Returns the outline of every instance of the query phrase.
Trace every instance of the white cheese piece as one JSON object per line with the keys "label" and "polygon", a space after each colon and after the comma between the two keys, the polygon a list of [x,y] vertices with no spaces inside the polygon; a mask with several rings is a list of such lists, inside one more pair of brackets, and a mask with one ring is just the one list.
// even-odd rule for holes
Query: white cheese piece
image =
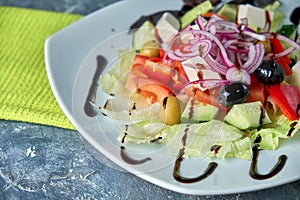
{"label": "white cheese piece", "polygon": [[[201,79],[205,80],[210,79],[220,79],[221,81],[221,77],[217,72],[211,71],[213,70],[208,69],[208,65],[205,61],[204,59],[199,56],[192,58],[182,62],[183,69],[184,69],[187,76],[190,82],[196,81]],[[209,88],[210,87],[203,87],[199,85],[199,89],[203,91]]]}
{"label": "white cheese piece", "polygon": [[265,26],[267,22],[268,13],[271,21],[272,21],[274,17],[274,13],[269,11],[267,11],[262,8],[257,7],[250,5],[246,4],[248,5],[239,5],[238,9],[237,22],[238,23],[240,24],[242,19],[246,17],[248,21],[248,25],[252,28],[257,30],[258,29],[263,29]]}
{"label": "white cheese piece", "polygon": [[163,42],[168,42],[177,34],[180,27],[180,22],[171,14],[167,12],[162,15],[162,16],[158,21],[156,25],[157,32],[159,36]]}
{"label": "white cheese piece", "polygon": [[291,84],[300,88],[300,61],[299,61],[293,66],[292,71],[291,80]]}

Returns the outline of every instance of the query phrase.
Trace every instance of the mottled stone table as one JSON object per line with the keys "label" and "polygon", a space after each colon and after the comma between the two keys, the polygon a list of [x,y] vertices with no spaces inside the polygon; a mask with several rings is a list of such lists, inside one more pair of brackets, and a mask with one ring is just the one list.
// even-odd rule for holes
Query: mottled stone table
{"label": "mottled stone table", "polygon": [[[269,189],[253,192],[220,196],[196,196],[179,194],[159,187],[143,180],[129,173],[111,167],[110,161],[102,157],[99,162],[99,154],[95,154],[92,148],[83,141],[77,131],[72,131],[58,128],[26,123],[2,120],[0,123],[0,199],[214,199],[218,200],[225,199],[300,199],[300,181]],[[81,14],[85,15],[103,7],[116,1],[117,0],[86,0],[82,1],[78,0],[0,0],[0,6],[14,6]]]}

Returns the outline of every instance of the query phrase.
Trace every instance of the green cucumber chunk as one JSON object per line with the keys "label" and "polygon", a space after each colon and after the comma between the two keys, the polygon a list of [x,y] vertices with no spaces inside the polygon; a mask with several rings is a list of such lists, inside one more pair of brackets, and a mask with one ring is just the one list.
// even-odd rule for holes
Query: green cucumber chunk
{"label": "green cucumber chunk", "polygon": [[263,107],[262,103],[259,101],[255,101],[257,102],[252,102],[240,104],[235,104],[227,114],[224,118],[225,122],[242,130],[253,128],[257,128],[263,125],[268,124],[272,122],[267,113]]}
{"label": "green cucumber chunk", "polygon": [[197,101],[191,98],[190,98],[186,105],[184,110],[181,116],[181,122],[188,122],[195,123],[207,121],[214,119],[218,112],[218,108],[214,106],[200,102]]}

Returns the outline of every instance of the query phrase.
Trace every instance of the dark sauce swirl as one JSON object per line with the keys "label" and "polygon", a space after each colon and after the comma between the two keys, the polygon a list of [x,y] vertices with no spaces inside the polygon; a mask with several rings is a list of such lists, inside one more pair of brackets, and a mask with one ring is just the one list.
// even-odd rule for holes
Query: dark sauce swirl
{"label": "dark sauce swirl", "polygon": [[287,160],[287,156],[286,155],[282,155],[279,157],[277,162],[270,172],[266,174],[261,174],[258,172],[257,165],[259,153],[259,150],[256,144],[252,149],[253,153],[253,157],[251,163],[249,174],[253,179],[261,180],[268,179],[278,174],[283,168],[284,167]]}
{"label": "dark sauce swirl", "polygon": [[261,111],[260,116],[259,123],[260,127],[263,123],[263,121],[265,118],[266,117],[264,108],[263,107],[262,105],[260,111]]}
{"label": "dark sauce swirl", "polygon": [[89,117],[95,117],[97,113],[95,108],[93,104],[95,103],[96,97],[96,93],[97,91],[99,78],[100,76],[107,64],[107,61],[103,56],[99,55],[97,57],[97,67],[93,77],[92,83],[91,84],[89,90],[84,106],[84,110],[85,114]]}
{"label": "dark sauce swirl", "polygon": [[291,137],[292,134],[295,129],[295,125],[296,126],[298,122],[296,120],[294,123],[293,121],[290,125],[290,128],[287,135],[289,137]]}
{"label": "dark sauce swirl", "polygon": [[180,182],[185,183],[192,183],[201,181],[206,178],[213,173],[216,168],[219,165],[215,162],[212,162],[208,164],[207,168],[204,170],[203,174],[202,174],[198,176],[193,178],[189,178],[181,176],[180,173],[181,162],[183,161],[184,148],[182,148],[179,152],[179,154],[175,162],[174,168],[173,171],[173,175],[174,179]]}
{"label": "dark sauce swirl", "polygon": [[173,171],[173,175],[174,179],[180,182],[185,183],[192,183],[200,181],[206,178],[213,173],[216,168],[219,165],[215,162],[211,162],[202,174],[196,177],[192,178],[185,177],[180,175],[181,162],[182,162],[184,158],[183,157],[185,150],[186,141],[188,134],[189,126],[188,124],[185,130],[184,129],[184,134],[182,138],[182,143],[183,147],[180,149],[174,165]]}
{"label": "dark sauce swirl", "polygon": [[127,153],[126,154],[125,148],[126,147],[122,146],[120,148],[121,152],[120,150],[120,155],[123,160],[124,161],[129,164],[134,165],[142,164],[146,162],[151,160],[151,158],[149,157],[147,157],[143,159],[138,160],[136,159],[131,158]]}

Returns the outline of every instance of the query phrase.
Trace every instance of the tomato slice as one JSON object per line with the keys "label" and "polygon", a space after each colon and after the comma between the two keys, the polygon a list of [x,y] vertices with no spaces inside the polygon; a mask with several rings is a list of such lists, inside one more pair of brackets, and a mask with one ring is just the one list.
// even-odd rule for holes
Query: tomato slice
{"label": "tomato slice", "polygon": [[160,83],[156,83],[152,82],[153,83],[145,84],[139,87],[139,89],[142,95],[147,98],[150,99],[151,99],[151,103],[160,102],[162,102],[165,97],[173,95],[173,93],[169,88],[164,85]]}
{"label": "tomato slice", "polygon": [[267,88],[268,95],[272,97],[280,109],[283,114],[290,120],[295,120],[299,119],[300,111],[300,89],[297,87],[284,84],[277,84],[271,86]]}
{"label": "tomato slice", "polygon": [[219,102],[218,97],[219,87],[217,87],[207,90],[203,91],[198,88],[192,87],[185,89],[185,93],[189,96],[196,99],[197,101],[212,105],[213,105],[219,108],[226,110]]}
{"label": "tomato slice", "polygon": [[247,100],[247,102],[250,102],[261,101],[263,105],[264,104],[266,99],[266,92],[265,85],[259,81],[256,77],[252,75],[251,78],[251,84],[249,86],[249,96]]}
{"label": "tomato slice", "polygon": [[[131,71],[127,76],[125,87],[132,92],[138,91],[145,97],[150,99],[152,103],[160,101],[165,97],[180,91],[183,87],[188,81],[187,76],[180,62],[174,61],[168,58],[158,57],[151,58],[146,56],[136,55]],[[164,53],[162,49],[160,53]],[[164,59],[167,63],[163,63]]]}
{"label": "tomato slice", "polygon": [[133,62],[132,68],[136,68],[134,67],[139,66],[145,65],[144,64],[149,57],[138,54],[136,54],[136,55]]}
{"label": "tomato slice", "polygon": [[143,73],[144,73],[150,78],[154,80],[156,80],[164,84],[167,84],[172,77],[172,68],[167,64],[160,62],[154,62],[148,59],[145,63],[143,69]]}

